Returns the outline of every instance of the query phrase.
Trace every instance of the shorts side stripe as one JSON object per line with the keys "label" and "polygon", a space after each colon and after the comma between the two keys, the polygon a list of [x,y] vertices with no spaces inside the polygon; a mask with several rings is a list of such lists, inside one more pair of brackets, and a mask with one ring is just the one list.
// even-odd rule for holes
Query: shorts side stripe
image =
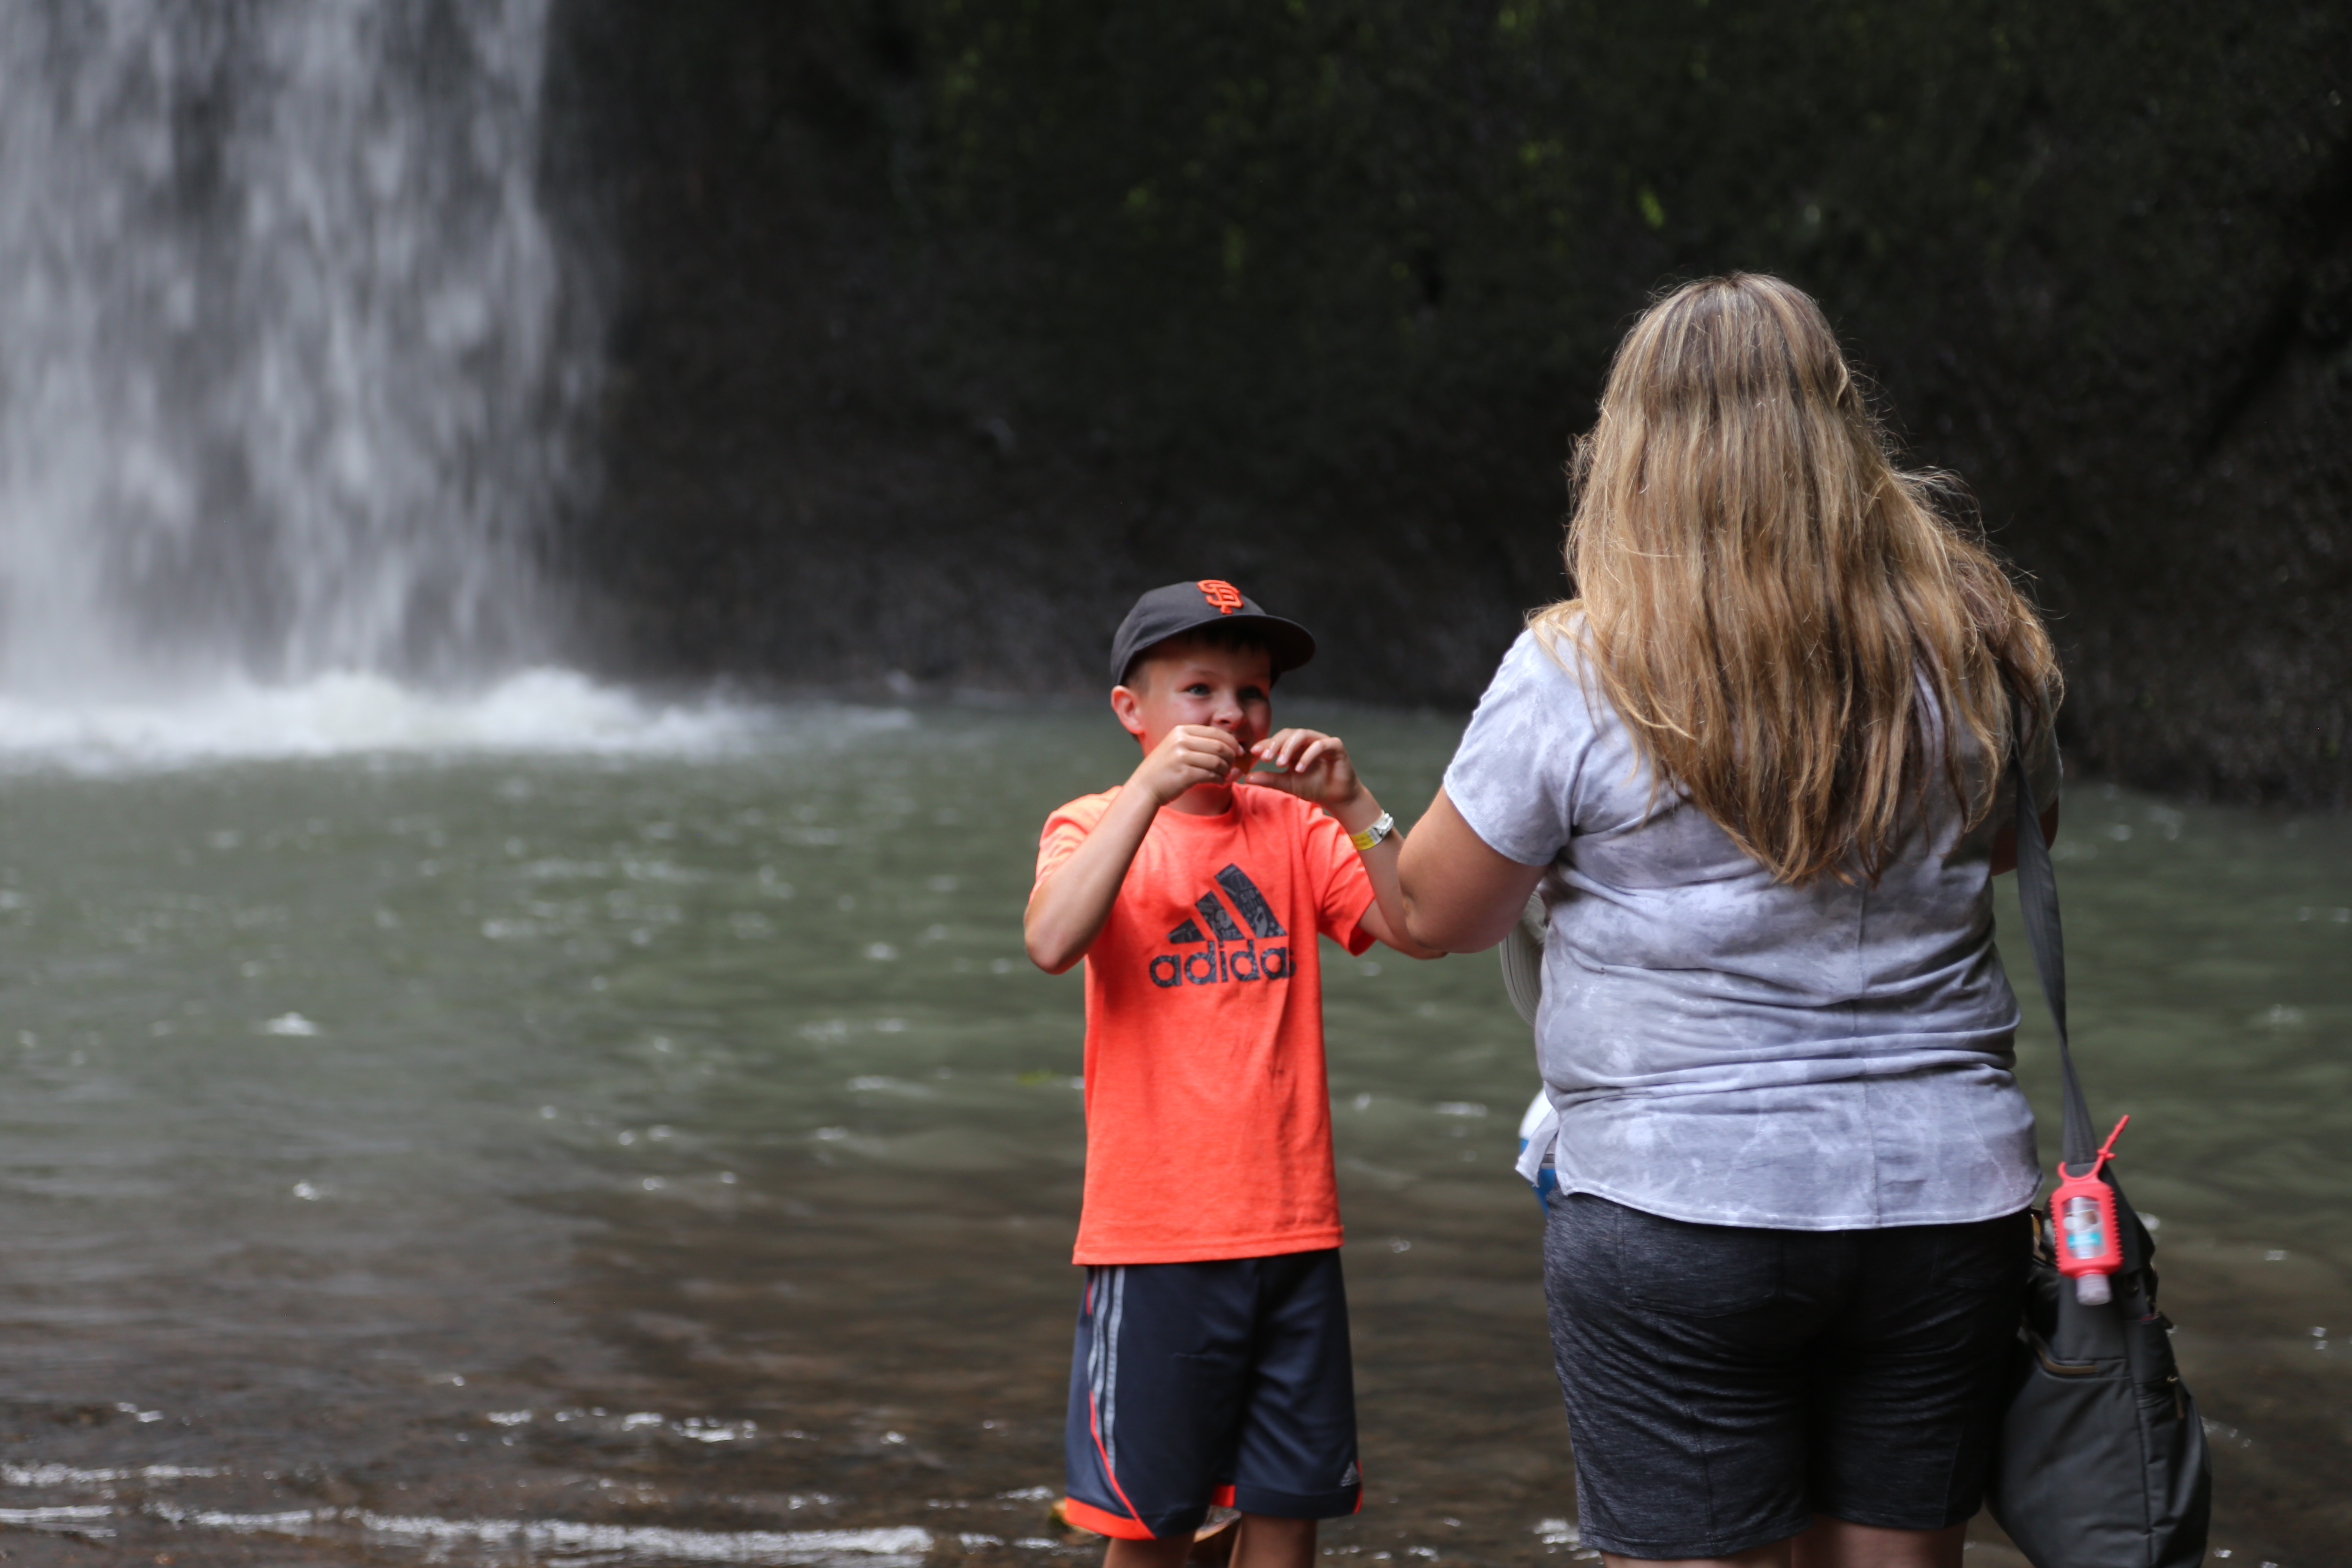
{"label": "shorts side stripe", "polygon": [[1098,1299],[1103,1295],[1103,1268],[1090,1266],[1087,1270],[1085,1307],[1087,1321],[1087,1378],[1091,1426],[1093,1420],[1091,1413],[1098,1406],[1102,1382],[1103,1342],[1102,1318]]}
{"label": "shorts side stripe", "polygon": [[1108,1332],[1104,1342],[1106,1373],[1102,1386],[1101,1438],[1107,1468],[1112,1471],[1116,1484],[1118,1377],[1120,1330],[1122,1326],[1126,1277],[1126,1266],[1114,1266],[1111,1269]]}
{"label": "shorts side stripe", "polygon": [[1104,1267],[1088,1268],[1087,1303],[1088,1317],[1087,1376],[1089,1425],[1098,1453],[1104,1449],[1101,1429],[1108,1352],[1106,1334],[1114,1269]]}
{"label": "shorts side stripe", "polygon": [[[1089,1345],[1089,1422],[1093,1439],[1110,1488],[1149,1539],[1151,1531],[1119,1481],[1115,1465],[1117,1369],[1118,1329],[1123,1316],[1125,1265],[1089,1268],[1088,1293],[1092,1330]],[[1097,1303],[1097,1285],[1106,1286]]]}

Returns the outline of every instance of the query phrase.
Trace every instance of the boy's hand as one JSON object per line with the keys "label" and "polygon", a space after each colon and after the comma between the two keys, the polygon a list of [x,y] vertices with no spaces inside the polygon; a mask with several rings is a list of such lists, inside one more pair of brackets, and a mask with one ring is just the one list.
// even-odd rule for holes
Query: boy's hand
{"label": "boy's hand", "polygon": [[1207,725],[1175,725],[1132,773],[1129,784],[1164,806],[1197,784],[1227,783],[1247,763],[1239,743],[1225,731]]}
{"label": "boy's hand", "polygon": [[1323,807],[1330,816],[1339,816],[1364,793],[1341,739],[1301,727],[1280,731],[1250,748],[1255,759],[1274,763],[1277,770],[1244,773],[1243,781],[1252,785],[1280,790]]}

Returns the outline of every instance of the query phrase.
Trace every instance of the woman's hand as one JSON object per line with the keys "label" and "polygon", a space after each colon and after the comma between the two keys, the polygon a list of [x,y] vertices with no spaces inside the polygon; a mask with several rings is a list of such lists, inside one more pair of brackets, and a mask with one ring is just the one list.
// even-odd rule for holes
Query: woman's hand
{"label": "woman's hand", "polygon": [[1420,946],[1451,952],[1474,952],[1491,947],[1507,935],[1549,867],[1521,865],[1490,847],[1464,819],[1442,788],[1402,850],[1399,871],[1407,936]]}

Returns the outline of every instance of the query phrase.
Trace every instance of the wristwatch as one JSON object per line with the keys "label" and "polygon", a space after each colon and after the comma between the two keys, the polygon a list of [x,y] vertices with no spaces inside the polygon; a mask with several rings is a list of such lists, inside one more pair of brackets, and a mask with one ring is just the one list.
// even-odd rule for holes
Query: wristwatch
{"label": "wristwatch", "polygon": [[1359,852],[1369,851],[1395,832],[1394,819],[1391,814],[1384,812],[1364,830],[1350,835],[1350,842]]}

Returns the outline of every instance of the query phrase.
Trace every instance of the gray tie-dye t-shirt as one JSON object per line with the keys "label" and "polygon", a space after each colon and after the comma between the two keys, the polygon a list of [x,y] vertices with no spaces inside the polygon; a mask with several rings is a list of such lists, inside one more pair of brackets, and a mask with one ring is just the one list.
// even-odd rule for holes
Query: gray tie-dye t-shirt
{"label": "gray tie-dye t-shirt", "polygon": [[[2011,1072],[2019,1008],[1994,946],[1989,853],[1997,829],[2014,811],[2006,780],[1987,820],[1962,835],[1958,809],[1946,799],[1879,883],[1780,884],[1709,818],[1664,788],[1653,800],[1649,771],[1601,687],[1570,672],[1582,658],[1571,637],[1549,649],[1529,632],[1507,654],[1444,776],[1446,794],[1484,842],[1521,865],[1549,864],[1549,927],[1537,1038],[1543,1079],[1560,1121],[1555,1158],[1560,1186],[1684,1221],[1812,1231],[1972,1221],[2012,1213],[2031,1201],[2039,1184],[2032,1116]],[[2058,758],[2047,746],[2033,762],[2035,794],[2045,808],[2056,794]]]}

